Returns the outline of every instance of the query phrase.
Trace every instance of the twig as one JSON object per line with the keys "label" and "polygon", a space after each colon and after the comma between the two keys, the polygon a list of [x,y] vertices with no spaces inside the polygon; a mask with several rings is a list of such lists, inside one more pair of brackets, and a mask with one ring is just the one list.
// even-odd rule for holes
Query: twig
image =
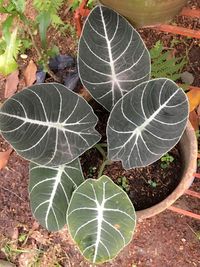
{"label": "twig", "polygon": [[39,50],[37,46],[34,38],[30,28],[28,24],[28,23],[24,26],[26,26],[29,36],[30,35],[32,42],[33,45],[36,51],[39,58],[40,60],[42,57],[42,55]]}
{"label": "twig", "polygon": [[7,191],[14,195],[18,198],[24,202],[26,201],[14,192],[0,185],[0,187],[6,191]]}
{"label": "twig", "polygon": [[[39,60],[42,59],[42,55],[36,43],[33,35],[29,26],[29,22],[27,21],[26,17],[23,16],[22,19],[25,23],[25,25],[27,29],[28,34],[29,34],[32,41],[33,46],[35,49],[37,53]],[[62,81],[49,69],[48,64],[45,64],[45,67],[48,73],[55,81],[60,82]]]}

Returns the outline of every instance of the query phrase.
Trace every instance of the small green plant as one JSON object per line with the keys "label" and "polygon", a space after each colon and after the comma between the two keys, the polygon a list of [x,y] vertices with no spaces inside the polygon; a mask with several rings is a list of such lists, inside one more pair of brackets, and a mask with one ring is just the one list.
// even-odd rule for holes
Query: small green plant
{"label": "small green plant", "polygon": [[157,187],[157,183],[150,179],[149,181],[148,179],[148,183],[152,188],[156,188]]}
{"label": "small green plant", "polygon": [[171,163],[174,161],[174,157],[169,154],[170,153],[166,153],[165,155],[161,157],[161,168],[163,168],[164,169],[169,167],[170,166],[170,162]]}
{"label": "small green plant", "polygon": [[22,235],[21,233],[18,239],[19,243],[20,241],[21,243],[26,241],[27,239],[27,234],[26,233],[22,233]]}
{"label": "small green plant", "polygon": [[16,240],[11,240],[5,239],[1,246],[1,252],[5,254],[7,261],[15,261],[16,257],[23,253],[28,253],[32,255],[33,255],[33,259],[29,259],[32,261],[26,266],[34,267],[38,267],[42,265],[36,265],[37,261],[39,264],[39,261],[44,252],[44,251],[34,248],[36,249],[26,249],[26,247],[24,247],[28,239],[29,235],[30,234],[21,233],[19,236]]}
{"label": "small green plant", "polygon": [[183,68],[186,64],[187,62],[185,58],[179,58],[173,57],[171,56],[169,51],[165,51],[165,50],[161,41],[157,41],[153,48],[150,51],[151,58],[152,62],[152,66],[151,73],[152,77],[155,78],[165,77],[170,79],[174,81],[178,80],[180,78],[181,72]]}
{"label": "small green plant", "polygon": [[129,180],[124,176],[120,176],[119,178],[118,176],[117,183],[124,191],[129,192],[130,190]]}
{"label": "small green plant", "polygon": [[93,166],[95,167],[89,167],[89,169],[88,173],[87,178],[91,178],[94,177],[95,172],[96,174],[97,168],[98,167]]}
{"label": "small green plant", "polygon": [[[82,0],[74,0],[71,5],[71,7],[73,11],[77,9],[80,5],[82,2]],[[88,0],[87,5],[88,8],[92,9],[97,1],[93,0]]]}
{"label": "small green plant", "polygon": [[44,1],[38,0],[34,0],[33,3],[33,4],[35,8],[38,13],[37,18],[36,16],[36,21],[38,25],[39,31],[40,36],[43,49],[46,49],[47,47],[46,39],[47,31],[50,25],[51,25],[56,28],[57,28],[62,25],[64,25],[63,21],[61,19],[58,14],[58,10],[60,9],[63,4],[64,1],[62,0],[42,0]]}
{"label": "small green plant", "polygon": [[6,256],[7,260],[11,260],[18,255],[22,253],[29,253],[32,251],[30,250],[22,249],[17,247],[15,241],[8,241],[1,249],[1,250]]}
{"label": "small green plant", "polygon": [[[2,23],[1,28],[2,32],[2,36],[0,40],[0,71],[3,75],[7,75],[11,73],[17,69],[17,58],[20,52],[22,55],[25,51],[25,50],[31,47],[34,47],[38,57],[38,60],[45,70],[56,80],[57,79],[48,68],[48,62],[50,55],[58,53],[58,48],[56,51],[54,43],[53,45],[47,44],[47,32],[50,26],[54,27],[57,29],[64,24],[58,14],[58,12],[62,5],[64,1],[60,0],[52,1],[54,0],[46,0],[42,1],[36,0],[33,1],[33,5],[37,13],[36,19],[34,20],[28,18],[24,15],[26,4],[29,2],[24,0],[16,1],[12,0],[10,1],[6,1],[2,0],[0,3],[0,13],[6,14],[7,16],[6,20]],[[34,33],[38,34],[36,33],[39,32],[40,39],[41,41],[41,45],[38,45],[35,39]]]}

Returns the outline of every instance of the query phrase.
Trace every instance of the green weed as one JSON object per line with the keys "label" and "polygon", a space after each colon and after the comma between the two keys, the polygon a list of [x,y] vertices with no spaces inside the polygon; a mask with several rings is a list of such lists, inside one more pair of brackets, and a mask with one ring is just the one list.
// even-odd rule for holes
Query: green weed
{"label": "green weed", "polygon": [[152,78],[156,78],[165,77],[170,79],[174,81],[178,80],[180,78],[181,72],[183,68],[186,64],[187,62],[185,56],[184,58],[180,58],[172,57],[170,53],[170,51],[165,51],[165,50],[161,41],[157,41],[153,48],[150,50],[150,54],[152,62],[152,70],[151,72]]}
{"label": "green weed", "polygon": [[170,162],[171,163],[174,161],[174,157],[169,154],[170,153],[166,153],[165,155],[161,157],[161,168],[163,168],[164,169],[169,167],[170,166]]}
{"label": "green weed", "polygon": [[152,188],[156,188],[157,187],[157,183],[150,179],[149,181],[148,179],[148,183]]}
{"label": "green weed", "polygon": [[130,191],[130,187],[128,179],[124,176],[122,176],[118,178],[117,181],[118,184],[124,191],[129,192]]}
{"label": "green weed", "polygon": [[[6,20],[1,25],[2,36],[0,40],[0,71],[3,75],[7,75],[18,69],[17,60],[19,53],[23,54],[26,50],[33,46],[37,54],[39,62],[43,62],[43,67],[47,69],[51,76],[51,72],[48,68],[48,63],[49,55],[52,51],[54,46],[48,47],[47,40],[47,32],[51,26],[57,29],[64,25],[58,13],[64,2],[64,0],[50,0],[46,1],[34,0],[33,5],[37,14],[35,20],[30,19],[24,15],[26,5],[28,1],[23,0],[17,1],[13,0],[9,1],[3,0],[0,3],[0,13],[6,14],[7,16]],[[41,43],[40,42],[39,46],[35,40],[35,35],[39,34]]]}

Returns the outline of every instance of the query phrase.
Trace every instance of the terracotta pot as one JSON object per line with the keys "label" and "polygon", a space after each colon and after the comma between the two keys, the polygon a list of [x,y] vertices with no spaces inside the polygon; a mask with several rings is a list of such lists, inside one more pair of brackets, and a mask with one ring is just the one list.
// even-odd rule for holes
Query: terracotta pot
{"label": "terracotta pot", "polygon": [[117,11],[122,15],[126,17],[134,26],[138,27],[157,24],[167,22],[172,19],[175,15],[179,13],[182,7],[186,4],[187,0],[126,0],[122,1],[116,0],[99,0],[102,4],[111,8]]}
{"label": "terracotta pot", "polygon": [[194,129],[193,128],[190,122],[188,122],[188,124],[184,133],[179,143],[180,144],[180,148],[182,159],[183,167],[183,171],[181,180],[179,184],[173,192],[165,199],[159,203],[149,208],[142,210],[136,212],[137,216],[137,219],[140,220],[151,217],[163,211],[173,204],[179,197],[183,195],[186,190],[190,187],[194,179],[194,176],[193,176],[196,171],[197,157],[197,153],[198,149],[197,146],[197,142]]}

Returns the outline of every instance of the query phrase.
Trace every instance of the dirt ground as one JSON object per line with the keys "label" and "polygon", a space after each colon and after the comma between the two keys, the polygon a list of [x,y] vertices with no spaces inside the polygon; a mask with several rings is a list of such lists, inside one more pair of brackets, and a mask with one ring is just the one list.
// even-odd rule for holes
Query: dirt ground
{"label": "dirt ground", "polygon": [[[43,229],[34,219],[30,211],[28,195],[28,162],[21,158],[15,152],[11,154],[7,167],[0,171],[0,259],[6,259],[13,263],[18,267],[90,267],[94,266],[85,261],[72,241],[66,228],[56,233],[51,233]],[[138,223],[135,235],[131,242],[112,262],[101,265],[103,267],[200,267],[200,221],[174,213],[168,210],[160,214],[151,218]],[[183,57],[187,51],[188,63],[185,69],[193,74],[194,80],[192,85],[200,87],[200,47],[199,40],[191,39],[158,32],[151,29],[140,29],[140,32],[149,49],[155,42],[161,39],[168,48],[173,38],[179,40],[176,45],[176,54]],[[200,199],[184,195],[174,205],[194,212],[200,215]],[[199,21],[195,20],[191,20],[184,17],[177,17],[173,22],[179,25],[186,26],[195,29],[200,29]],[[63,53],[70,53],[74,54],[74,46],[73,39],[67,35],[67,42],[58,42]],[[200,192],[200,179],[195,179],[191,189]],[[4,151],[8,146],[1,137],[0,139],[0,151]],[[198,0],[189,1],[189,6],[195,8],[200,5]],[[0,87],[5,88],[4,81],[0,79]],[[34,56],[31,52],[28,59]],[[21,63],[23,69],[25,62]]]}
{"label": "dirt ground", "polygon": [[[26,266],[42,266],[54,267],[58,263],[64,267],[75,267],[80,266],[87,267],[92,266],[85,261],[73,243],[66,229],[55,233],[51,233],[43,229],[34,219],[31,214],[29,205],[27,189],[28,183],[28,162],[22,159],[13,153],[10,158],[8,166],[0,172],[0,248],[4,249],[9,246],[11,251],[7,253],[8,259],[12,260],[16,265],[21,267]],[[148,267],[172,267],[179,266],[183,267],[200,266],[200,259],[199,255],[200,245],[200,241],[198,236],[200,229],[199,221],[178,215],[170,211],[166,211],[158,215],[138,223],[136,233],[132,241],[119,255],[112,263],[108,263],[101,265],[104,267],[131,267],[135,266]],[[200,201],[184,196],[178,201],[177,205],[200,214]],[[199,192],[200,184],[197,180],[192,187]],[[31,262],[38,261],[38,265],[26,265]],[[1,252],[0,258],[6,259],[5,253]],[[20,242],[22,236],[27,236],[27,240]],[[17,248],[20,252],[14,252]]]}

